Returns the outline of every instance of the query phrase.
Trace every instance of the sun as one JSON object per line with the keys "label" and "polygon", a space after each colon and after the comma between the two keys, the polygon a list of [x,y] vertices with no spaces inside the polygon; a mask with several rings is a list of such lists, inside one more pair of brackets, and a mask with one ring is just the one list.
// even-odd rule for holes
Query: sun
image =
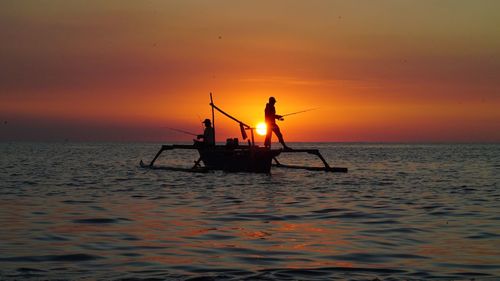
{"label": "sun", "polygon": [[267,128],[266,123],[262,122],[261,122],[257,124],[256,129],[257,134],[262,136],[266,135],[267,131]]}

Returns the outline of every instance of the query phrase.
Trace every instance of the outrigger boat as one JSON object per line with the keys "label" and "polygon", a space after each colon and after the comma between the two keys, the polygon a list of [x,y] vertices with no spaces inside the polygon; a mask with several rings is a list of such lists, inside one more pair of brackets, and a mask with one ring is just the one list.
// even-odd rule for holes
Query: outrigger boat
{"label": "outrigger boat", "polygon": [[[170,145],[163,145],[149,164],[145,164],[141,159],[140,166],[144,168],[194,172],[206,172],[212,170],[220,170],[228,172],[239,172],[270,173],[272,166],[284,168],[301,169],[315,171],[338,172],[347,172],[348,168],[336,167],[331,167],[320,153],[318,149],[273,149],[265,147],[261,147],[255,144],[254,135],[255,128],[248,125],[230,115],[215,105],[213,101],[212,95],[210,92],[210,105],[212,109],[212,122],[215,136],[215,110],[239,124],[243,140],[248,139],[248,144],[244,145],[239,144],[238,138],[228,139],[225,145],[218,145],[208,146],[198,143],[191,145],[174,144]],[[186,168],[155,166],[154,164],[163,151],[175,149],[180,149],[197,150],[199,153],[199,157],[191,168]],[[306,153],[317,156],[323,163],[324,167],[314,167],[291,165],[284,164],[278,161],[277,157],[283,153]],[[251,138],[249,140],[246,131],[250,131]]]}

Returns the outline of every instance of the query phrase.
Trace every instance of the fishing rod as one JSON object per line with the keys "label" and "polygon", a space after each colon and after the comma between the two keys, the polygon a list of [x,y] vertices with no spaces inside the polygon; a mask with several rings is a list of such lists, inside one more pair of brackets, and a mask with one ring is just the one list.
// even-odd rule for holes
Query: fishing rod
{"label": "fishing rod", "polygon": [[163,127],[168,129],[170,130],[186,134],[194,136],[198,136],[199,135],[188,131],[186,131],[179,129],[168,127]]}
{"label": "fishing rod", "polygon": [[293,115],[302,113],[315,110],[319,108],[310,108],[312,109],[308,109],[300,111],[290,113],[282,115],[281,116],[283,117]]}
{"label": "fishing rod", "polygon": [[203,125],[203,122],[200,115],[198,114],[197,113],[198,120],[199,118],[200,125],[203,131],[203,128],[204,130],[202,123]]}

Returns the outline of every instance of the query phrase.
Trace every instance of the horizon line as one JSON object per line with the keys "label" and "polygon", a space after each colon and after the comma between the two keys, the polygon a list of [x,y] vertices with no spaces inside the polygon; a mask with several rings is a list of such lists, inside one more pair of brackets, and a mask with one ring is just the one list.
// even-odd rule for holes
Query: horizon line
{"label": "horizon line", "polygon": [[[491,144],[493,145],[500,144],[500,141],[428,141],[422,140],[424,141],[288,141],[289,144],[306,144],[310,143],[321,144]],[[189,141],[150,141],[144,140],[140,141],[126,140],[71,140],[66,140],[0,140],[1,144],[10,143],[63,143],[70,144],[74,143],[76,144],[80,143],[111,144],[115,143],[120,144],[130,143],[131,144],[157,144],[161,143],[166,144],[170,143],[175,144],[193,144]],[[218,140],[215,144],[223,145],[226,143]],[[276,146],[280,146],[279,142],[273,142]],[[264,144],[263,143],[256,142],[256,144]],[[241,143],[246,145],[246,142]]]}

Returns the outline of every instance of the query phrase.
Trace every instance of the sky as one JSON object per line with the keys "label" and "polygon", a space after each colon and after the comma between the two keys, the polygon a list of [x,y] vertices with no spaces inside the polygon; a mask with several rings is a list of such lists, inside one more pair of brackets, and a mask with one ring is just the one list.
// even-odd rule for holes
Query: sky
{"label": "sky", "polygon": [[[429,0],[361,1],[297,1],[293,0],[271,1],[127,1],[68,1],[64,0],[10,1],[0,1],[0,141],[190,141],[192,137],[166,128],[171,127],[197,133],[202,131],[201,121],[211,116],[209,94],[213,94],[215,104],[251,126],[263,121],[265,104],[270,96],[275,96],[277,114],[283,114],[312,108],[316,110],[291,116],[279,123],[286,141],[379,142],[500,142],[500,1]],[[216,113],[217,140],[240,136],[237,124]]]}

